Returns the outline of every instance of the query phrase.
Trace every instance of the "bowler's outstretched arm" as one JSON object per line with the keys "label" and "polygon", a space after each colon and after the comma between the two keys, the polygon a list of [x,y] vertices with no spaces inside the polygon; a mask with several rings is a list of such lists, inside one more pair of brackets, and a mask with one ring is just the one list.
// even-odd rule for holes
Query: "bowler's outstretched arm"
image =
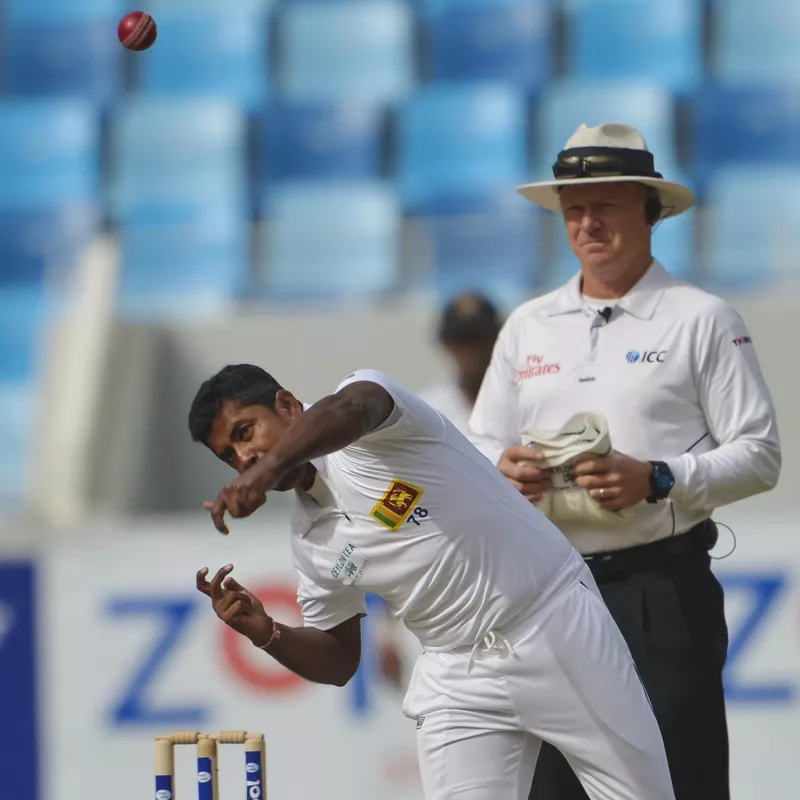
{"label": "bowler's outstretched arm", "polygon": [[267,462],[263,468],[275,473],[279,478],[302,464],[343,449],[369,433],[385,422],[394,408],[394,402],[388,391],[376,383],[365,381],[359,381],[348,385],[336,393],[322,399],[305,412],[285,433],[263,460]]}
{"label": "bowler's outstretched arm", "polygon": [[197,589],[211,599],[215,613],[227,625],[250,640],[255,646],[265,650],[284,666],[308,681],[324,684],[343,686],[352,678],[359,666],[361,655],[360,615],[356,615],[326,631],[308,627],[295,628],[277,623],[266,612],[261,601],[230,576],[234,566],[228,565],[219,570],[211,581],[207,580],[208,570],[204,568],[197,573]]}

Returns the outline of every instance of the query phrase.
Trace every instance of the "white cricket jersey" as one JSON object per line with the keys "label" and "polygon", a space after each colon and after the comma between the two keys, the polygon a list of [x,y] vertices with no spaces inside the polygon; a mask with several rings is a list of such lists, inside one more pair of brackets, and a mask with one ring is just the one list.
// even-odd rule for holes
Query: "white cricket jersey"
{"label": "white cricket jersey", "polygon": [[774,408],[748,331],[739,314],[721,299],[667,273],[656,260],[637,285],[623,298],[605,302],[614,309],[607,323],[580,294],[580,274],[558,290],[524,304],[510,315],[497,341],[493,357],[471,417],[472,440],[495,464],[507,446],[519,443],[522,429],[559,429],[574,413],[593,412],[607,417],[613,449],[638,459],[665,461],[674,473],[676,483],[667,502],[638,504],[628,522],[605,526],[591,523],[561,527],[580,552],[595,553],[629,547],[685,532],[711,515],[715,508],[773,488],[782,462]]}
{"label": "white cricket jersey", "polygon": [[469,434],[469,423],[472,407],[457,382],[453,380],[446,383],[431,387],[419,393],[421,398],[436,410],[443,414],[465,436]]}
{"label": "white cricket jersey", "polygon": [[350,375],[336,391],[356,381],[371,381],[387,389],[394,401],[394,410],[382,426],[343,450],[313,461],[319,475],[310,492],[297,491],[292,527],[293,554],[299,577],[298,599],[306,625],[327,630],[366,610],[365,595],[369,591],[384,598],[394,618],[401,619],[427,650],[442,651],[475,643],[492,629],[500,630],[529,613],[539,595],[576,554],[562,533],[513,489],[490,462],[439,413],[381,373],[363,369]]}

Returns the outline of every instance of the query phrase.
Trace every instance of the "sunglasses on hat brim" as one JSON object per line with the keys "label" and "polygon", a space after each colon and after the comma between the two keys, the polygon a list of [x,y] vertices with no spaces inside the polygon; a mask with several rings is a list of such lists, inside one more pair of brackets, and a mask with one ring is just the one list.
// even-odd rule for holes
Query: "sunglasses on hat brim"
{"label": "sunglasses on hat brim", "polygon": [[636,177],[663,178],[661,174],[655,171],[653,157],[650,152],[627,149],[607,148],[576,148],[561,152],[552,168],[556,180],[588,178],[601,178],[625,176]]}

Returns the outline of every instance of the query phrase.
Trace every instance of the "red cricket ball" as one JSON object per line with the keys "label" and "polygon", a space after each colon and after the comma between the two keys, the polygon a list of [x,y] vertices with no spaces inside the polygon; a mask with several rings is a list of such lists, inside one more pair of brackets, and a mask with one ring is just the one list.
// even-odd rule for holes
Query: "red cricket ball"
{"label": "red cricket ball", "polygon": [[149,14],[141,11],[133,11],[124,16],[118,25],[118,37],[123,46],[130,50],[141,51],[148,49],[155,43],[157,36],[157,27],[155,22]]}

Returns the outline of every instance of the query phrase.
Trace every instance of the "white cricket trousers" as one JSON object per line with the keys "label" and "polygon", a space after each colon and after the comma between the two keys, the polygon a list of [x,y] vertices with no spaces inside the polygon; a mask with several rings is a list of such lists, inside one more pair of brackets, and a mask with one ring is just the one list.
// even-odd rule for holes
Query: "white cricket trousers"
{"label": "white cricket trousers", "polygon": [[537,601],[530,616],[507,631],[492,631],[478,646],[444,653],[425,652],[417,661],[403,706],[404,714],[417,720],[419,766],[426,800],[527,800],[542,740],[551,743],[565,755],[591,800],[675,800],[661,734],[627,645],[605,605],[589,570],[577,553]]}

